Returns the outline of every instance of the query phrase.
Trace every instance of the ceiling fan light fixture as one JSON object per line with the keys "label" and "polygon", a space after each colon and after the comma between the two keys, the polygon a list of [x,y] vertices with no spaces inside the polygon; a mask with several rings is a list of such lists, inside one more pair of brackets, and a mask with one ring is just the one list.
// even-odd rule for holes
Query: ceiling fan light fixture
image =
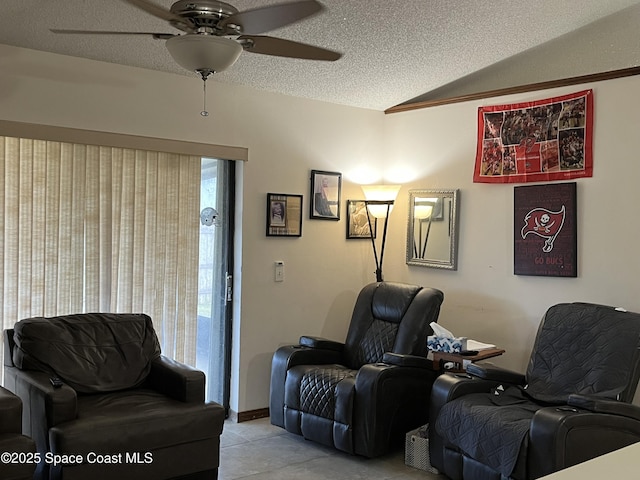
{"label": "ceiling fan light fixture", "polygon": [[237,60],[243,50],[242,46],[237,42],[231,39],[211,35],[197,34],[188,34],[170,38],[166,42],[166,46],[173,59],[181,66],[190,71],[207,71],[220,72],[232,66]]}

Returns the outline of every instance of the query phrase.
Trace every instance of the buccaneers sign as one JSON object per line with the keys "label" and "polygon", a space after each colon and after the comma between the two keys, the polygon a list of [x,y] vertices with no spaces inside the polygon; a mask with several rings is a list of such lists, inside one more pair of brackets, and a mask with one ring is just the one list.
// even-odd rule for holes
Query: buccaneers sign
{"label": "buccaneers sign", "polygon": [[478,129],[477,150],[473,182],[488,183],[514,183],[563,180],[592,176],[592,148],[593,96],[592,89],[571,94],[532,102],[493,106],[486,106],[478,108]]}
{"label": "buccaneers sign", "polygon": [[577,277],[576,197],[576,182],[541,185],[522,186],[514,187],[514,273],[518,275],[530,275],[572,277]]}

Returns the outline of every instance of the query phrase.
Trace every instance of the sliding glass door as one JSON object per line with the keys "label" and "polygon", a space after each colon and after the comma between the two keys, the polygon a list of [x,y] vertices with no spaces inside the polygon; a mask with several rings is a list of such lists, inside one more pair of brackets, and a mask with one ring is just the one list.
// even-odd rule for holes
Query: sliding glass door
{"label": "sliding glass door", "polygon": [[208,158],[203,158],[201,174],[201,210],[198,303],[197,348],[196,367],[204,371],[207,378],[207,400],[214,401],[229,409],[230,367],[231,304],[233,297],[232,293],[234,210],[235,162]]}
{"label": "sliding glass door", "polygon": [[164,354],[181,362],[193,364],[207,374],[207,399],[229,406],[230,339],[233,257],[235,162],[174,153],[0,136],[0,293],[4,302],[0,307],[0,328],[12,328],[17,320],[34,316],[51,316],[87,312],[132,312],[150,314]]}

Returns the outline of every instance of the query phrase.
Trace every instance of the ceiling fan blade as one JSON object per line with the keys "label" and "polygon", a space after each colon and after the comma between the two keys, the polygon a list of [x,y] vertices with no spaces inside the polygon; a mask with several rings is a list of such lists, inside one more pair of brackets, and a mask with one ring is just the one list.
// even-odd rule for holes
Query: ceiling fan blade
{"label": "ceiling fan blade", "polygon": [[261,7],[240,12],[230,16],[223,20],[222,26],[233,25],[238,25],[240,29],[239,33],[248,34],[259,34],[285,26],[311,16],[325,9],[323,5],[314,0],[304,0]]}
{"label": "ceiling fan blade", "polygon": [[56,29],[50,29],[51,32],[58,34],[80,34],[87,35],[85,34],[106,35],[138,35],[151,36],[155,39],[168,39],[177,35],[165,33],[141,32],[133,32],[111,31],[100,31],[78,30]]}
{"label": "ceiling fan blade", "polygon": [[337,60],[342,57],[341,53],[319,47],[283,39],[266,36],[243,35],[237,38],[243,45],[246,51],[256,53],[277,56],[312,60],[333,61]]}
{"label": "ceiling fan blade", "polygon": [[156,17],[167,21],[181,30],[191,32],[194,30],[193,25],[187,20],[182,17],[175,14],[166,9],[146,0],[123,0],[126,2],[135,6]]}

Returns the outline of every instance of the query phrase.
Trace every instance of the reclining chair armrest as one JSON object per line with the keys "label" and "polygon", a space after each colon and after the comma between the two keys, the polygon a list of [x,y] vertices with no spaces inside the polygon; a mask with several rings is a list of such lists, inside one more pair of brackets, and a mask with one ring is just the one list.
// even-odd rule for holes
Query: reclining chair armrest
{"label": "reclining chair armrest", "polygon": [[439,376],[435,381],[432,388],[430,401],[429,420],[431,427],[429,430],[429,452],[431,465],[440,471],[444,471],[444,439],[436,432],[435,423],[442,407],[448,402],[468,394],[487,392],[501,384],[494,380],[489,380],[463,373],[452,373],[448,372]]}
{"label": "reclining chair armrest", "polygon": [[0,434],[11,433],[20,434],[22,430],[21,422],[22,416],[22,402],[20,398],[5,388],[0,386]]}
{"label": "reclining chair armrest", "polygon": [[485,380],[489,380],[512,385],[524,385],[526,381],[524,374],[499,367],[489,362],[485,362],[483,363],[472,363],[468,365],[466,370],[468,374]]}
{"label": "reclining chair armrest", "polygon": [[[576,397],[570,402],[583,404],[579,406],[566,405],[545,407],[540,409],[535,413],[531,422],[529,436],[528,467],[531,478],[538,478],[640,441],[640,420],[611,412],[597,412],[582,408],[589,402],[580,400]],[[599,401],[601,407],[608,402],[621,403],[604,399]],[[627,404],[627,407],[640,408]]]}
{"label": "reclining chair armrest", "polygon": [[[446,403],[459,397],[470,394],[488,392],[502,383],[496,380],[486,379],[468,374],[462,373],[454,373],[446,372],[439,376],[434,383],[431,396],[431,408],[432,412],[436,409],[438,414],[440,408]],[[431,418],[435,420],[436,416]]]}
{"label": "reclining chair armrest", "polygon": [[635,405],[615,400],[592,396],[573,394],[569,396],[567,404],[572,407],[575,407],[597,413],[603,413],[628,417],[640,421],[640,407]]}
{"label": "reclining chair armrest", "polygon": [[[368,390],[371,392],[378,386],[376,384],[382,381],[415,379],[421,382],[427,382],[431,384],[435,381],[439,373],[431,368],[431,362],[425,358],[411,355],[398,355],[393,357],[399,362],[395,364],[388,362],[363,365],[358,371],[356,378],[356,391],[358,396]],[[375,395],[372,393],[370,398],[374,399]],[[415,359],[421,359],[426,361],[422,362]]]}
{"label": "reclining chair armrest", "polygon": [[[424,358],[425,362],[422,366],[404,366],[381,363],[363,365],[358,371],[355,381],[355,395],[354,404],[358,407],[353,409],[354,423],[353,427],[354,437],[353,441],[355,453],[370,458],[376,457],[388,450],[390,436],[400,430],[403,434],[428,422],[430,388],[439,373],[430,368],[431,362]],[[400,355],[396,357],[413,357],[410,355]]]}
{"label": "reclining chair armrest", "polygon": [[339,342],[326,339],[321,337],[309,336],[301,336],[299,341],[300,345],[312,348],[316,348],[333,351],[342,352],[344,347],[344,343]]}
{"label": "reclining chair armrest", "polygon": [[150,380],[153,388],[167,396],[186,403],[200,403],[204,402],[205,396],[205,374],[201,371],[192,367],[162,355],[153,360],[151,364]]}
{"label": "reclining chair armrest", "polygon": [[433,370],[433,362],[425,357],[415,355],[399,354],[389,352],[385,352],[383,356],[383,363],[391,365],[412,367],[423,368]]}

